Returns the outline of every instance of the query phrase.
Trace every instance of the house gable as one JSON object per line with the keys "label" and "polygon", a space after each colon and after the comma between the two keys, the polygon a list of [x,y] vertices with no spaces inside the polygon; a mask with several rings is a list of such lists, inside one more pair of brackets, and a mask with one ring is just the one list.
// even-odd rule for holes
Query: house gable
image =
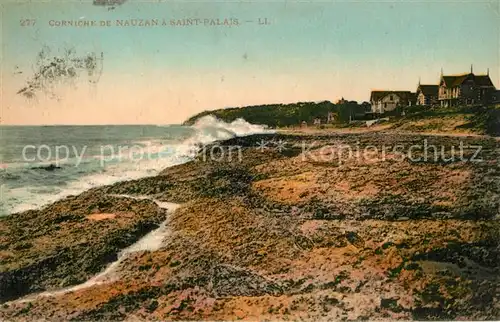
{"label": "house gable", "polygon": [[452,75],[445,75],[441,76],[440,85],[449,88],[459,86],[465,81],[470,78],[474,76],[475,75],[468,73],[470,74]]}
{"label": "house gable", "polygon": [[390,95],[394,95],[398,97],[398,100],[405,101],[405,100],[409,100],[412,94],[410,91],[373,91],[371,92],[370,101],[373,102],[378,102],[384,100],[388,96],[390,101]]}
{"label": "house gable", "polygon": [[417,89],[417,95],[421,94],[428,97],[437,97],[439,89],[439,85],[425,85],[421,84]]}

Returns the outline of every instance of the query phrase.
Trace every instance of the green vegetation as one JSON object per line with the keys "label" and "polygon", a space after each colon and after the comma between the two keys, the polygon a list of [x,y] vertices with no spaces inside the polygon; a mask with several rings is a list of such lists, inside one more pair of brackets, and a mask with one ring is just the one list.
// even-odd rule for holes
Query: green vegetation
{"label": "green vegetation", "polygon": [[329,112],[334,113],[337,122],[348,122],[351,115],[352,119],[357,115],[364,115],[364,111],[370,106],[366,102],[360,105],[356,102],[352,101],[336,104],[329,101],[321,102],[301,102],[290,104],[278,104],[251,106],[236,108],[228,108],[202,112],[189,118],[184,124],[189,125],[193,124],[198,119],[207,115],[212,115],[226,122],[231,122],[241,117],[248,122],[254,124],[263,124],[272,127],[278,127],[295,126],[299,125],[304,121],[310,124],[317,118],[321,119],[322,123],[325,123]]}
{"label": "green vegetation", "polygon": [[[365,102],[359,105],[356,101],[344,101],[335,104],[329,101],[315,102],[301,102],[289,104],[275,104],[228,108],[202,112],[189,118],[184,124],[191,125],[198,119],[204,116],[212,115],[226,122],[231,122],[239,118],[253,124],[262,124],[271,127],[281,127],[298,126],[304,121],[311,125],[318,117],[322,124],[326,124],[329,111],[333,114],[335,127],[351,127],[366,126],[364,121],[372,118],[373,114],[366,114],[370,109],[369,103]],[[415,132],[470,132],[479,134],[500,135],[500,106],[465,106],[451,107],[429,106],[412,106],[402,109],[398,108],[379,117],[390,117],[389,123],[393,129]],[[349,122],[355,120],[359,122]]]}
{"label": "green vegetation", "polygon": [[[394,128],[401,128],[406,130],[418,132],[423,131],[438,131],[442,132],[453,131],[467,131],[479,134],[487,134],[495,136],[500,136],[500,106],[457,106],[451,107],[429,106],[414,106],[405,108],[405,116],[394,118],[395,124]],[[415,122],[420,122],[420,124],[415,124]]]}
{"label": "green vegetation", "polygon": [[495,107],[484,107],[477,109],[475,113],[469,119],[470,123],[463,126],[464,128],[470,127],[478,129],[482,129],[487,134],[495,136],[500,136],[500,105]]}

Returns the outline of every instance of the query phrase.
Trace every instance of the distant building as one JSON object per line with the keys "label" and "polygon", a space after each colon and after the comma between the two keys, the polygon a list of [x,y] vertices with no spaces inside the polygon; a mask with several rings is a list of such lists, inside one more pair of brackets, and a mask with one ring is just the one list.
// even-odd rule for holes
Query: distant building
{"label": "distant building", "polygon": [[406,106],[415,106],[417,103],[417,94],[415,92],[411,92],[408,98],[408,105]]}
{"label": "distant building", "polygon": [[345,104],[349,102],[343,98],[345,97],[343,97],[337,101],[336,104],[339,105]]}
{"label": "distant building", "polygon": [[397,107],[401,107],[410,106],[415,104],[415,93],[408,91],[372,91],[370,96],[371,108],[372,113],[383,113],[387,112],[392,111]]}
{"label": "distant building", "polygon": [[489,76],[489,72],[485,75],[475,75],[473,72],[471,66],[471,72],[466,74],[456,75],[441,75],[439,86],[438,99],[440,105],[444,107],[462,105],[487,104],[491,104],[496,98],[496,89]]}
{"label": "distant building", "polygon": [[492,92],[491,97],[491,104],[500,104],[500,90],[494,90],[496,91]]}
{"label": "distant building", "polygon": [[439,85],[429,85],[419,84],[416,93],[416,104],[419,105],[433,105],[437,104],[438,101]]}
{"label": "distant building", "polygon": [[441,72],[440,81],[438,85],[424,84],[419,83],[415,93],[408,91],[372,91],[370,97],[371,113],[376,114],[380,114],[392,111],[398,107],[403,107],[417,105],[437,105],[446,106],[469,105],[480,104],[484,105],[493,104],[500,104],[500,93],[493,84],[489,76],[489,71],[484,75],[474,75],[472,67],[470,73],[455,75],[445,75]]}
{"label": "distant building", "polygon": [[335,113],[331,112],[328,112],[327,117],[327,123],[334,123],[335,121]]}
{"label": "distant building", "polygon": [[363,101],[361,105],[363,108],[364,113],[368,113],[371,112],[371,104],[369,102]]}

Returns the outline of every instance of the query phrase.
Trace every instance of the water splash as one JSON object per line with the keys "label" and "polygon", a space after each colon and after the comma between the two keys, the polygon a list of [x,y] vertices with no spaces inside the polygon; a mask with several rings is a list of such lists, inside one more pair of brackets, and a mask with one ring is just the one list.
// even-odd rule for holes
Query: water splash
{"label": "water splash", "polygon": [[[150,232],[144,236],[135,243],[124,249],[118,254],[118,259],[110,264],[104,270],[87,281],[81,284],[54,291],[50,291],[39,293],[34,295],[30,295],[22,299],[13,301],[19,303],[29,302],[34,300],[39,297],[52,297],[72,292],[102,284],[108,283],[117,280],[119,277],[119,272],[120,264],[131,254],[143,251],[155,251],[161,248],[165,240],[169,235],[170,231],[168,225],[169,217],[156,229]],[[115,197],[128,198],[139,200],[147,199],[155,202],[159,208],[167,209],[170,214],[181,205],[174,203],[161,201],[145,196],[115,195],[111,195]]]}

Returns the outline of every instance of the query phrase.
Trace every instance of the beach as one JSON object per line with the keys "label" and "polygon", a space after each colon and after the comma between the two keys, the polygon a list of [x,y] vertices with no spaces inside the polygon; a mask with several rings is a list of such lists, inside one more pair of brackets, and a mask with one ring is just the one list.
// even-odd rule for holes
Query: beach
{"label": "beach", "polygon": [[110,319],[224,320],[233,319],[333,319],[337,320],[386,319],[498,319],[500,315],[498,292],[499,278],[500,142],[491,137],[406,134],[380,131],[361,133],[271,133],[237,137],[209,144],[194,160],[167,168],[153,176],[93,188],[43,207],[0,218],[0,250],[1,320],[20,320],[37,318],[91,320]]}

